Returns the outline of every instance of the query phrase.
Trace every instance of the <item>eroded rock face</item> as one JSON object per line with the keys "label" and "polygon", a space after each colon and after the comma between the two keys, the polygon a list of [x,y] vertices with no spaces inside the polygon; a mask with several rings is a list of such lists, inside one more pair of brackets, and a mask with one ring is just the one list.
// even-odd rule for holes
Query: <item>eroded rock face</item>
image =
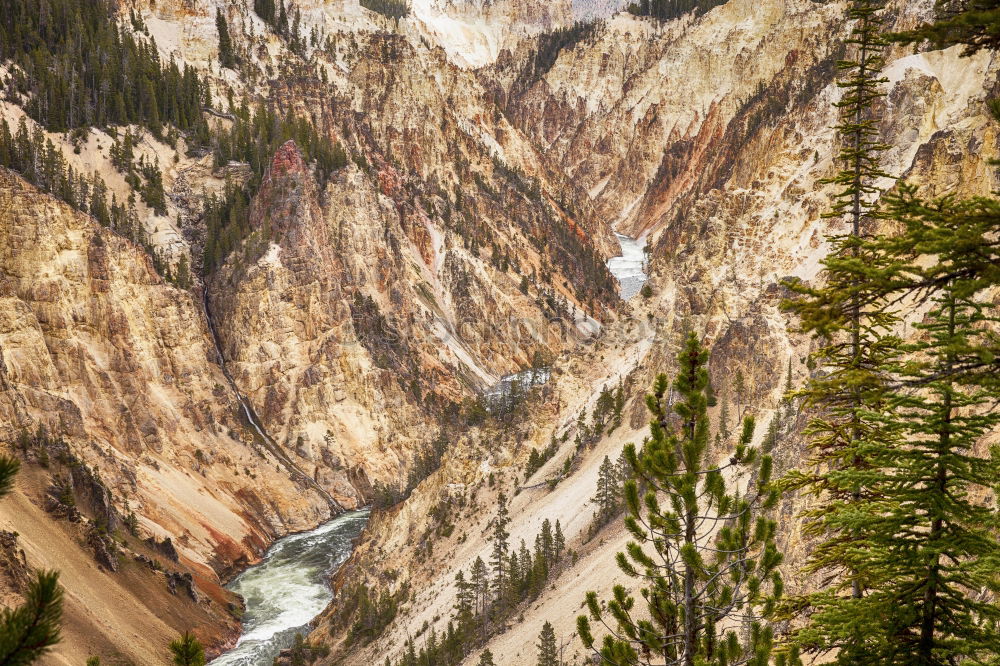
{"label": "eroded rock face", "polygon": [[97,226],[91,219],[40,193],[8,170],[0,170],[0,319],[0,367],[4,380],[0,398],[0,437],[13,442],[20,428],[35,429],[40,423],[67,439],[73,452],[100,480],[78,469],[69,480],[89,506],[113,525],[126,497],[140,518],[141,527],[152,534],[183,537],[183,556],[207,568],[243,556],[256,557],[274,534],[311,525],[328,515],[328,506],[317,496],[295,484],[252,446],[250,437],[236,419],[235,403],[217,364],[197,297],[170,287],[156,275],[144,251]]}
{"label": "eroded rock face", "polygon": [[415,0],[412,4],[412,15],[423,31],[443,47],[451,61],[462,67],[474,68],[492,64],[503,49],[514,46],[526,36],[572,24],[574,13],[573,0],[553,0],[546,2],[531,0]]}
{"label": "eroded rock face", "polygon": [[[42,424],[62,437],[100,483],[86,484],[87,510],[107,522],[135,510],[141,535],[174,544],[178,558],[225,575],[256,558],[273,537],[323,521],[330,507],[310,486],[317,484],[347,507],[365,503],[375,482],[402,485],[418,451],[437,435],[442,420],[456,421],[459,406],[500,376],[556,356],[615,316],[615,287],[603,263],[615,250],[613,237],[569,179],[505,119],[474,73],[454,65],[410,20],[394,27],[351,2],[302,1],[303,27],[333,37],[326,53],[310,44],[308,59],[293,53],[243,2],[221,5],[246,66],[244,77],[216,66],[215,4],[173,0],[135,3],[163,56],[199,68],[217,93],[213,119],[227,118],[223,91],[260,97],[309,118],[357,161],[319,184],[293,144],[279,150],[253,208],[254,234],[205,287],[233,381],[282,450],[276,458],[248,425],[222,370],[203,307],[201,285],[186,293],[161,281],[144,252],[5,172],[0,183],[0,277],[0,437],[12,440],[19,430]],[[163,167],[168,216],[137,206],[155,250],[199,264],[204,237],[203,194],[248,178],[248,165],[211,166],[211,158],[150,140],[142,148]],[[513,1],[437,8],[473,20],[483,11],[517,19],[519,33],[530,34],[568,20],[569,2],[546,4]],[[74,157],[63,136],[51,136],[80,169],[104,163],[110,136],[94,131],[82,156]],[[109,168],[108,181],[122,201],[130,188]],[[308,484],[285,464],[284,455],[309,476]],[[1,112],[16,123],[22,110],[7,105]],[[321,78],[311,56],[323,60]]]}
{"label": "eroded rock face", "polygon": [[[819,181],[835,173],[835,58],[845,30],[833,5],[733,0],[696,21],[685,19],[660,27],[624,16],[563,52],[539,81],[526,77],[516,54],[479,74],[485,85],[495,87],[508,117],[589,189],[598,208],[627,232],[652,234],[652,298],[632,300],[631,310],[604,329],[601,336],[555,365],[550,397],[533,406],[532,418],[516,424],[516,433],[475,432],[455,445],[441,470],[423,483],[404,505],[377,520],[342,581],[346,590],[359,581],[394,592],[408,583],[412,602],[372,646],[347,650],[334,658],[359,665],[386,651],[399,655],[407,637],[426,625],[445,632],[458,570],[468,573],[475,556],[489,557],[488,533],[499,488],[511,499],[511,544],[523,538],[530,544],[542,519],[558,520],[582,559],[488,645],[499,664],[531,660],[539,625],[548,619],[564,637],[574,633],[573,617],[586,589],[609,590],[614,583],[632,584],[615,572],[614,555],[629,540],[624,530],[608,529],[597,543],[586,538],[598,469],[604,455],[616,457],[625,443],[643,441],[648,417],[640,396],[659,372],[673,373],[678,340],[686,329],[699,330],[712,351],[710,374],[721,399],[711,416],[717,426],[725,401],[732,432],[740,415],[752,402],[760,442],[772,418],[781,422],[773,455],[779,472],[795,467],[806,454],[805,428],[810,415],[781,401],[787,380],[800,387],[812,371],[806,361],[812,345],[780,309],[783,277],[817,280],[828,234],[840,232],[837,222],[821,217],[834,191]],[[884,170],[919,184],[928,196],[987,194],[998,186],[988,160],[1000,152],[996,130],[984,102],[996,86],[1000,62],[988,53],[962,60],[954,49],[942,52],[890,51],[887,69]],[[577,457],[572,443],[578,416],[592,413],[598,391],[621,380],[632,396],[622,428]],[[807,590],[817,582],[795,571],[812,547],[801,531],[801,512],[812,500],[792,495],[780,507],[781,549],[786,555],[788,589]],[[521,481],[527,455],[568,434],[553,460],[528,482]],[[932,3],[897,3],[891,10],[900,29],[927,15]],[[449,511],[460,532],[450,537],[427,536],[430,511]],[[557,477],[568,459],[573,471],[549,492],[545,480]],[[335,607],[314,636],[338,630]],[[463,488],[464,505],[449,502],[448,488]],[[586,658],[581,647],[571,644],[566,657]],[[718,442],[718,454],[727,455],[727,441]]]}
{"label": "eroded rock face", "polygon": [[0,569],[5,579],[5,583],[10,585],[13,590],[18,593],[24,593],[27,589],[30,582],[32,572],[27,564],[24,552],[19,546],[17,533],[6,531],[0,531]]}
{"label": "eroded rock face", "polygon": [[384,191],[393,192],[392,169],[381,170],[377,183],[353,165],[335,174],[321,194],[294,144],[286,144],[276,155],[252,212],[253,225],[269,240],[231,259],[212,284],[210,298],[231,373],[272,435],[347,506],[365,502],[363,487],[373,481],[396,484],[414,453],[425,445],[438,411],[471,395],[471,389],[508,370],[511,357],[527,364],[536,352],[556,353],[567,341],[540,316],[542,326],[524,331],[509,328],[531,323],[532,304],[514,289],[500,290],[493,270],[462,247],[460,238],[418,210],[402,208]]}
{"label": "eroded rock face", "polygon": [[[777,83],[796,81],[794,94],[814,95],[818,90],[801,90],[814,84],[807,75],[811,68],[835,54],[839,8],[803,0],[792,2],[756,2],[736,0],[715,8],[694,22],[688,17],[663,24],[622,14],[608,21],[593,37],[574,48],[566,49],[542,78],[525,89],[517,71],[524,59],[516,57],[498,64],[494,76],[509,98],[506,107],[514,122],[566,165],[576,180],[592,194],[602,216],[633,237],[656,227],[675,206],[677,197],[704,182],[712,182],[723,165],[712,154],[717,150],[738,148],[722,139],[725,129],[744,103],[759,94],[767,94],[770,103],[782,103]],[[819,85],[824,87],[830,79],[826,75]]]}
{"label": "eroded rock face", "polygon": [[[743,374],[747,399],[775,411],[790,359],[795,382],[804,379],[808,342],[792,335],[778,307],[781,277],[815,278],[831,222],[819,219],[831,193],[818,183],[833,172],[834,66],[845,31],[837,3],[732,0],[696,20],[689,17],[663,25],[621,14],[539,59],[532,36],[584,14],[614,12],[618,0],[415,0],[412,18],[394,24],[360,8],[355,0],[301,0],[303,26],[333,39],[328,47],[307,46],[307,59],[292,53],[246,2],[138,1],[162,54],[199,67],[217,89],[261,98],[311,120],[350,152],[353,162],[320,184],[294,143],[279,148],[252,208],[252,235],[205,285],[227,368],[268,432],[295,465],[347,507],[365,503],[375,483],[397,485],[455,407],[502,374],[555,358],[553,377],[535,411],[503,432],[455,436],[443,466],[398,511],[380,518],[355,565],[379,582],[402,567],[421,597],[392,627],[383,643],[348,656],[359,664],[451,610],[444,589],[481,547],[475,532],[424,555],[429,512],[443,502],[480,496],[483,502],[464,514],[469,526],[485,527],[495,498],[494,473],[511,489],[529,449],[547,446],[552,435],[571,434],[551,468],[568,458],[576,415],[591,413],[596,392],[622,381],[636,397],[659,371],[670,372],[678,332],[696,325],[713,347],[712,381],[730,402],[735,372]],[[189,293],[163,283],[143,251],[0,170],[0,439],[42,422],[64,437],[101,482],[72,478],[92,513],[111,523],[126,499],[158,554],[227,577],[253,560],[275,536],[316,524],[330,515],[327,502],[256,441],[220,368],[198,288]],[[983,90],[995,88],[997,64],[986,54],[960,61],[955,52],[916,54],[890,53],[886,170],[924,185],[929,194],[989,192],[996,184],[987,160],[997,154],[997,135],[985,111]],[[561,518],[571,540],[584,534],[596,460],[643,436],[646,414],[638,397],[625,406],[625,425],[582,460],[553,492],[520,495],[516,530],[530,542],[538,518]],[[170,210],[188,236],[174,239],[197,262],[202,238],[200,192],[249,177],[246,164],[221,166],[162,149]],[[611,229],[651,235],[653,296],[619,310],[603,261],[616,252]],[[533,609],[495,648],[499,663],[523,662],[516,649],[533,643],[544,609]],[[240,73],[217,68],[216,4],[227,17],[246,69]],[[806,552],[794,522],[798,504],[782,507],[790,562]],[[901,27],[927,14],[932,2],[923,0],[893,7]],[[802,438],[788,436],[776,450],[781,467],[801,456]],[[549,609],[580,603],[569,588],[545,597]],[[580,567],[600,585],[598,555],[587,552]],[[599,339],[580,342],[599,320],[606,326]]]}

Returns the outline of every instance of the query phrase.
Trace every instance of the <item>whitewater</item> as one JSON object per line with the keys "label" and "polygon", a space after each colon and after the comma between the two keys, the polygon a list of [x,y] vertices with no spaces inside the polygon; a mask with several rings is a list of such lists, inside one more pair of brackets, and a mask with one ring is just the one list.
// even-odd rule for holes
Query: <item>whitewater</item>
{"label": "whitewater", "polygon": [[278,541],[272,546],[261,563],[248,569],[230,583],[228,588],[244,599],[246,608],[243,618],[243,632],[236,646],[211,662],[208,666],[269,666],[282,650],[293,645],[296,632],[306,634],[313,619],[322,612],[334,598],[328,578],[350,555],[355,538],[360,534],[368,519],[368,510],[363,510],[342,515],[309,532],[289,536]]}
{"label": "whitewater", "polygon": [[627,300],[640,292],[647,279],[646,270],[646,242],[645,238],[635,239],[621,234],[614,233],[621,247],[621,255],[611,258],[608,262],[608,267],[610,271],[618,280],[620,287],[620,295],[623,300]]}

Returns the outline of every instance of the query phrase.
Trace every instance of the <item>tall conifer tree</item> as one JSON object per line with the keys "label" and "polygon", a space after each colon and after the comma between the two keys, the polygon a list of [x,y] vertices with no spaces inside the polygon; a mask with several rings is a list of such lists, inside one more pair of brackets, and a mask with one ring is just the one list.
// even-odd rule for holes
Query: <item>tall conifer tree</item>
{"label": "tall conifer tree", "polygon": [[[916,296],[931,307],[916,327],[915,341],[903,346],[907,358],[894,369],[899,383],[906,389],[897,399],[896,411],[906,442],[880,462],[890,479],[876,527],[884,541],[871,551],[881,557],[872,562],[885,582],[869,594],[870,619],[879,621],[887,636],[883,653],[873,655],[868,663],[928,666],[942,666],[964,660],[984,664],[1000,653],[1000,606],[982,599],[982,591],[1000,594],[1000,515],[981,498],[991,489],[1000,487],[1000,463],[994,453],[982,451],[982,437],[1000,424],[1000,415],[995,410],[997,391],[962,369],[976,366],[990,346],[998,319],[995,306],[984,294],[989,283],[975,268],[979,260],[971,249],[982,242],[980,208],[975,200],[962,202],[949,198],[927,203],[916,196],[916,188],[906,185],[887,199],[886,216],[905,228],[899,236],[871,241],[874,247],[901,262],[886,288],[886,299]],[[920,257],[935,257],[934,263],[916,261]]]}
{"label": "tall conifer tree", "polygon": [[554,629],[551,623],[546,621],[543,626],[539,636],[537,666],[559,666],[558,651]]}
{"label": "tall conifer tree", "polygon": [[493,533],[491,538],[492,544],[491,564],[493,571],[494,598],[498,603],[502,603],[507,592],[510,579],[509,560],[510,548],[508,527],[510,523],[509,511],[507,507],[507,500],[504,493],[499,493],[497,514],[494,520]]}
{"label": "tall conifer tree", "polygon": [[233,48],[231,37],[229,32],[228,23],[225,17],[222,13],[221,9],[217,9],[216,22],[219,40],[219,63],[223,67],[232,69],[236,67],[237,61]]}
{"label": "tall conifer tree", "polygon": [[[746,418],[739,442],[728,461],[719,467],[709,460],[709,420],[707,414],[707,353],[691,333],[678,358],[680,370],[673,387],[680,400],[673,408],[682,423],[675,433],[664,401],[669,382],[660,374],[646,403],[653,415],[649,436],[638,453],[631,443],[625,450],[636,477],[626,483],[625,498],[629,513],[624,524],[634,539],[616,561],[625,574],[646,582],[641,594],[648,609],[640,615],[635,608],[635,599],[620,585],[615,586],[606,611],[594,591],[587,594],[588,616],[578,617],[578,632],[585,647],[594,650],[604,663],[617,665],[722,666],[735,663],[767,666],[772,644],[772,630],[760,621],[772,612],[774,598],[781,595],[782,583],[776,569],[782,559],[774,544],[775,522],[762,514],[774,506],[778,497],[770,487],[771,459],[766,456],[760,458],[750,444],[753,434],[753,419]],[[753,469],[757,474],[745,491],[727,489],[726,476]],[[618,628],[597,646],[590,621],[608,626],[606,612]],[[639,482],[645,490],[640,498]]]}
{"label": "tall conifer tree", "polygon": [[880,286],[893,271],[893,262],[868,244],[880,192],[878,181],[887,176],[879,166],[880,153],[887,147],[880,141],[875,105],[881,96],[884,39],[881,34],[881,0],[853,0],[846,14],[853,26],[848,45],[854,51],[850,59],[840,62],[842,98],[839,102],[841,149],[838,159],[842,170],[828,181],[841,188],[828,218],[846,223],[847,232],[830,238],[831,252],[823,263],[825,284],[815,287],[791,283],[798,295],[785,306],[800,317],[802,331],[815,333],[819,346],[813,357],[822,370],[801,392],[806,405],[819,410],[806,429],[812,452],[805,465],[786,476],[786,488],[803,490],[818,497],[815,508],[806,512],[805,534],[819,539],[804,568],[831,581],[827,589],[795,600],[788,608],[802,612],[807,624],[795,633],[796,644],[809,651],[824,652],[837,648],[840,664],[860,664],[879,650],[872,645],[880,640],[877,627],[862,609],[867,589],[879,586],[879,571],[871,566],[881,536],[875,526],[882,509],[886,479],[880,467],[883,459],[899,445],[899,429],[885,415],[894,398],[888,369],[898,356],[900,341],[894,333],[897,317],[880,298]]}

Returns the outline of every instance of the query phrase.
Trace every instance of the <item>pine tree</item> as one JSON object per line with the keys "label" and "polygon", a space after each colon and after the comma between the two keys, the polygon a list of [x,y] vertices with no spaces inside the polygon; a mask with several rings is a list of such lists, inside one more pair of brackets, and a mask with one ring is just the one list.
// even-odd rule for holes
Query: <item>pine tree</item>
{"label": "pine tree", "polygon": [[963,55],[971,55],[982,49],[1000,50],[1000,0],[966,0],[960,3],[938,3],[941,13],[939,19],[907,32],[890,35],[891,40],[907,44],[919,43],[928,40],[937,50],[956,45],[965,45]]}
{"label": "pine tree", "polygon": [[493,530],[491,538],[492,546],[491,565],[493,573],[493,579],[494,597],[497,602],[501,602],[509,584],[509,575],[508,564],[510,549],[508,528],[510,520],[506,497],[503,493],[499,493],[497,515],[494,520]]}
{"label": "pine tree", "polygon": [[536,535],[535,552],[534,556],[529,552],[523,539],[521,543],[518,555],[518,570],[521,577],[518,587],[519,597],[523,598],[528,595],[538,593],[547,575],[547,571],[541,551],[542,547],[540,538]]}
{"label": "pine tree", "polygon": [[474,586],[466,581],[463,571],[459,571],[456,575],[455,581],[457,590],[455,610],[456,614],[460,621],[463,619],[469,618],[473,615],[476,603]]}
{"label": "pine tree", "polygon": [[191,279],[188,255],[183,252],[179,260],[177,270],[177,276],[175,281],[178,287],[185,290],[190,288],[191,284]]}
{"label": "pine tree", "polygon": [[537,666],[559,666],[558,649],[554,629],[550,622],[546,621],[543,626],[539,636]]}
{"label": "pine tree", "polygon": [[881,0],[853,0],[847,13],[854,26],[848,43],[854,50],[853,58],[840,62],[842,97],[838,104],[842,147],[838,158],[843,168],[830,182],[841,187],[828,218],[847,221],[848,233],[829,238],[833,250],[824,261],[825,285],[818,287],[789,284],[799,295],[785,305],[800,318],[802,331],[814,333],[821,344],[813,357],[825,372],[811,379],[801,393],[806,405],[821,410],[806,429],[812,451],[806,465],[786,476],[786,487],[823,496],[822,505],[806,512],[805,534],[821,541],[809,555],[805,569],[833,582],[830,588],[796,600],[787,607],[794,613],[802,613],[807,623],[794,635],[795,644],[810,652],[825,652],[838,647],[838,663],[860,664],[879,651],[880,635],[874,618],[889,611],[865,600],[866,591],[881,585],[880,572],[873,564],[882,535],[876,527],[885,490],[891,484],[880,464],[899,444],[899,431],[891,417],[894,395],[888,370],[899,354],[900,339],[893,333],[897,318],[892,308],[878,298],[880,288],[897,267],[893,260],[867,243],[879,193],[877,179],[887,176],[879,167],[879,154],[886,148],[878,139],[878,118],[872,107],[880,97],[883,39],[880,33]]}
{"label": "pine tree", "polygon": [[[20,468],[20,463],[16,458],[5,456],[0,456],[0,498],[7,494],[12,490],[15,477]],[[27,439],[27,434],[24,438]]]}
{"label": "pine tree", "polygon": [[189,632],[185,632],[182,636],[170,643],[170,649],[172,653],[174,666],[205,666],[206,660],[203,648],[201,644],[194,635]]}
{"label": "pine tree", "polygon": [[618,509],[620,496],[616,470],[609,456],[605,456],[598,472],[597,486],[595,494],[591,501],[598,506],[595,516],[595,525],[605,525]]}
{"label": "pine tree", "polygon": [[274,0],[254,0],[254,11],[259,16],[267,23],[272,26],[274,25],[276,19],[275,14],[276,10]]}
{"label": "pine tree", "polygon": [[746,400],[746,385],[744,376],[741,370],[737,370],[735,376],[734,385],[735,405],[737,416],[737,422],[742,421],[743,411]]}
{"label": "pine tree", "polygon": [[541,530],[537,538],[537,542],[541,553],[548,567],[555,562],[555,557],[554,538],[552,530],[552,525],[549,519],[544,519]]}
{"label": "pine tree", "polygon": [[475,596],[475,611],[478,616],[485,612],[489,599],[490,581],[487,566],[481,557],[477,557],[473,564],[470,578],[470,582]]}
{"label": "pine tree", "polygon": [[781,438],[781,423],[779,413],[777,411],[771,418],[766,429],[764,438],[761,445],[762,451],[769,454],[773,452]]}
{"label": "pine tree", "polygon": [[[952,268],[950,274],[938,273],[924,278],[923,282],[909,286],[909,290],[924,293],[947,280],[961,277],[970,278],[974,275],[980,289],[990,285],[1000,285],[1000,245],[992,241],[1000,231],[1000,200],[994,197],[976,197],[963,202],[949,201],[949,205],[960,206],[962,223],[952,230],[955,242],[961,245],[963,252],[951,255],[961,258],[961,269]],[[984,48],[996,52],[1000,47],[1000,0],[968,0],[960,3],[941,4],[939,19],[914,31],[889,35],[890,40],[916,44],[928,38],[937,48],[961,43],[966,46],[962,56],[968,56]],[[954,373],[1000,394],[1000,338],[981,345],[980,358],[955,369]],[[1000,122],[1000,99],[988,99],[987,107],[994,120]],[[1000,167],[1000,160],[990,160],[990,164]]]}
{"label": "pine tree", "polygon": [[730,439],[731,433],[729,429],[730,418],[728,400],[724,397],[723,397],[720,410],[719,423],[719,435],[721,435],[721,439],[726,442]]}
{"label": "pine tree", "polygon": [[[512,549],[509,556],[507,569],[508,575],[508,585],[502,596],[503,601],[513,604],[520,599],[527,584],[530,580],[530,567],[526,567],[522,571],[521,564],[522,560],[518,552]],[[527,548],[522,538],[521,543],[522,548],[527,552]]]}
{"label": "pine tree", "polygon": [[559,520],[556,520],[553,545],[554,555],[556,562],[560,561],[565,550],[566,544],[561,525]]}
{"label": "pine tree", "polygon": [[496,666],[492,652],[488,649],[485,649],[481,655],[477,666]]}
{"label": "pine tree", "polygon": [[[58,572],[40,572],[31,583],[25,595],[25,602],[20,607],[0,610],[0,666],[26,666],[34,662],[46,653],[50,647],[59,642],[63,592],[58,583]],[[21,466],[16,459],[0,455],[0,498],[12,489],[14,478]]]}
{"label": "pine tree", "polygon": [[228,23],[221,11],[217,7],[216,24],[219,40],[219,62],[222,67],[233,69],[236,67],[237,61],[234,51],[228,27]]}
{"label": "pine tree", "polygon": [[791,419],[793,410],[793,403],[794,399],[793,392],[794,386],[793,382],[792,359],[789,358],[787,369],[784,391],[781,402],[781,408],[784,413],[782,419]]}
{"label": "pine tree", "polygon": [[407,649],[402,662],[403,666],[417,666],[419,663],[413,640],[409,639],[407,642]]}
{"label": "pine tree", "polygon": [[632,478],[632,469],[623,450],[619,456],[614,469],[618,494],[620,496],[623,491],[625,483]]}
{"label": "pine tree", "polygon": [[[637,478],[626,483],[626,527],[634,539],[616,561],[624,573],[647,583],[641,593],[649,611],[639,614],[634,609],[635,600],[622,585],[615,586],[606,611],[594,591],[586,593],[589,616],[578,617],[578,633],[586,649],[593,649],[604,663],[619,665],[650,664],[723,666],[738,663],[766,666],[772,648],[772,630],[760,621],[770,615],[776,598],[781,596],[782,584],[776,568],[782,559],[774,544],[775,522],[763,515],[777,504],[777,494],[770,486],[771,460],[752,449],[753,419],[748,417],[734,452],[725,466],[711,466],[708,453],[709,423],[707,412],[707,353],[692,332],[678,357],[680,370],[673,387],[681,399],[673,408],[682,421],[679,433],[672,430],[664,401],[669,382],[660,374],[646,403],[653,414],[649,436],[638,453],[631,443],[625,450]],[[590,620],[607,625],[606,612],[618,627],[596,648]],[[726,489],[726,476],[753,471],[756,475],[745,491]],[[637,481],[641,481],[645,490],[641,498]]]}
{"label": "pine tree", "polygon": [[[903,347],[907,358],[894,369],[899,382],[911,389],[897,398],[898,417],[906,442],[880,463],[892,480],[880,509],[877,529],[884,539],[870,552],[881,556],[873,565],[884,572],[884,582],[865,599],[880,615],[886,636],[883,654],[874,654],[868,663],[933,666],[967,661],[984,664],[1000,652],[1000,607],[982,598],[980,590],[1000,591],[1000,539],[1000,515],[979,499],[986,490],[1000,486],[1000,463],[995,452],[979,455],[975,445],[1000,422],[1000,414],[990,411],[996,404],[997,391],[961,369],[977,365],[992,342],[989,327],[1000,323],[995,306],[984,293],[984,282],[968,249],[982,242],[980,210],[975,201],[957,202],[950,198],[927,203],[916,197],[916,188],[902,184],[899,193],[888,197],[886,216],[905,228],[901,235],[869,243],[903,262],[884,296],[887,300],[918,292],[932,306],[917,327],[916,341]],[[935,262],[926,266],[913,257],[936,256]]]}

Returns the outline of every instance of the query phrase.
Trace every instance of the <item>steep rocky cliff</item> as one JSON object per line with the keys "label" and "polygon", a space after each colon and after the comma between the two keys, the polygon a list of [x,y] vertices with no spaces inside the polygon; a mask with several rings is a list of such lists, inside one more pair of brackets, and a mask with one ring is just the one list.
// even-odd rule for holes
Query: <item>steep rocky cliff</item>
{"label": "steep rocky cliff", "polygon": [[311,524],[329,513],[321,499],[284,478],[267,472],[276,462],[260,452],[246,426],[240,422],[235,400],[226,387],[197,296],[170,287],[154,271],[143,250],[101,228],[89,218],[40,193],[10,172],[3,170],[0,191],[3,282],[2,334],[4,439],[13,443],[22,427],[33,433],[40,424],[74,442],[74,451],[101,476],[121,504],[126,498],[154,536],[186,536],[184,554],[205,566],[216,564],[215,557],[253,557],[274,535]]}
{"label": "steep rocky cliff", "polygon": [[[406,639],[445,629],[454,599],[453,577],[486,552],[485,535],[500,491],[512,498],[512,544],[531,543],[543,519],[559,520],[574,555],[550,588],[489,640],[499,664],[527,663],[542,621],[553,621],[569,658],[583,657],[571,626],[585,589],[607,588],[625,535],[612,526],[591,538],[591,497],[601,459],[642,438],[646,417],[640,397],[657,372],[670,372],[675,345],[685,328],[704,330],[713,348],[712,381],[733,412],[753,400],[762,427],[777,409],[786,378],[804,380],[809,341],[797,336],[778,307],[783,276],[814,279],[832,222],[821,217],[832,190],[819,182],[833,173],[835,67],[846,33],[841,2],[733,0],[706,13],[662,23],[618,13],[617,1],[414,0],[409,17],[393,21],[350,0],[293,1],[301,42],[282,37],[243,0],[139,0],[131,4],[163,57],[192,65],[212,84],[206,115],[220,132],[232,126],[243,100],[308,119],[321,136],[345,148],[347,164],[323,175],[292,140],[269,155],[248,212],[246,233],[215,269],[198,274],[207,235],[206,199],[250,178],[251,164],[213,162],[209,148],[162,141],[137,128],[139,152],[163,168],[166,214],[136,205],[150,248],[134,244],[34,188],[12,172],[0,170],[0,440],[13,449],[23,432],[54,434],[109,494],[89,519],[136,516],[136,534],[171,553],[212,603],[166,598],[155,612],[137,598],[121,602],[146,619],[109,618],[105,634],[128,634],[126,655],[138,663],[157,663],[153,645],[196,614],[221,644],[234,630],[218,585],[280,535],[319,524],[338,508],[369,503],[376,488],[402,489],[418,457],[441,435],[449,442],[441,466],[394,509],[376,515],[366,538],[338,579],[339,596],[314,633],[342,664],[399,656]],[[954,49],[943,52],[892,51],[888,67],[885,171],[923,185],[931,195],[987,193],[998,185],[988,160],[1000,152],[983,100],[996,86],[998,65],[987,53],[961,60]],[[5,511],[0,529],[17,529],[32,566],[57,566],[44,552],[50,538],[73,551],[70,593],[86,600],[91,545],[63,520],[38,512],[27,522],[12,512],[44,503],[45,490],[28,486]],[[552,379],[506,420],[484,423],[478,395],[503,375],[534,365],[554,365]],[[620,303],[604,261],[618,252],[612,230],[649,240],[652,295]],[[345,642],[353,616],[343,614],[359,584],[399,595],[398,615],[371,644]],[[65,134],[45,135],[84,173],[100,168],[122,202],[136,189],[110,166],[111,133],[94,131],[81,144]],[[620,426],[577,447],[573,440],[591,418],[601,391],[621,386],[626,399]],[[801,418],[788,416],[775,456],[783,469],[802,454]],[[176,268],[183,257],[195,271],[190,290],[177,288],[157,275],[151,253]],[[73,615],[62,659],[81,661],[92,620]],[[798,498],[785,504],[782,541],[792,563],[806,550],[794,525]],[[239,71],[219,65],[216,11],[229,22]],[[932,1],[894,3],[893,22],[903,28],[930,14]],[[56,480],[33,449],[26,478],[36,485]],[[166,586],[158,571],[137,582],[107,571],[108,586]],[[555,441],[556,455],[526,479],[526,460]],[[25,113],[9,99],[0,111],[15,126]],[[173,619],[161,626],[148,616],[170,612]],[[735,395],[736,371],[745,379],[744,395]],[[607,19],[570,28],[576,18]]]}
{"label": "steep rocky cliff", "polygon": [[[337,658],[359,664],[378,654],[401,655],[409,638],[420,647],[433,630],[442,637],[456,601],[455,574],[469,571],[476,556],[489,560],[488,536],[500,490],[510,498],[512,548],[523,539],[530,549],[544,519],[559,520],[575,555],[539,599],[521,606],[487,644],[499,664],[530,663],[542,622],[551,621],[570,664],[585,658],[573,626],[587,589],[605,589],[623,580],[612,559],[628,538],[619,527],[590,535],[598,467],[606,454],[615,460],[624,443],[642,441],[647,418],[640,397],[658,372],[670,373],[680,334],[690,326],[705,332],[712,351],[711,376],[734,425],[733,414],[753,403],[761,439],[772,417],[781,423],[774,459],[783,471],[802,458],[805,417],[781,405],[787,380],[799,386],[810,371],[805,363],[810,344],[779,309],[782,277],[815,278],[836,223],[820,217],[834,190],[820,181],[834,173],[835,61],[846,32],[839,4],[731,1],[696,20],[685,18],[661,26],[621,15],[562,50],[543,76],[526,76],[527,43],[478,75],[495,90],[508,117],[588,190],[602,217],[629,234],[647,234],[652,247],[652,297],[632,299],[626,315],[604,328],[599,338],[559,360],[551,384],[529,409],[533,417],[498,431],[477,432],[457,443],[444,464],[396,513],[380,517],[342,576],[341,607],[336,602],[315,636],[333,635],[344,642]],[[914,54],[897,48],[886,66],[885,171],[921,185],[927,194],[988,194],[998,183],[989,161],[1000,149],[984,100],[997,83],[998,62],[986,53],[964,60],[955,49]],[[397,593],[405,602],[384,633],[366,648],[351,640],[336,613],[350,602],[351,585],[360,580]],[[593,412],[599,392],[622,381],[629,396],[621,427],[577,451],[573,439]],[[808,548],[798,529],[798,514],[806,500],[792,496],[781,505],[781,540],[791,589],[803,589],[813,582],[793,572]],[[897,3],[891,10],[896,27],[908,27],[929,13],[932,3]],[[561,444],[553,459],[527,480],[522,476],[531,448],[542,451],[552,439]],[[429,513],[457,526],[453,531],[436,529]],[[721,405],[711,413],[716,423],[724,416]],[[737,394],[737,372],[743,377],[743,394]],[[465,662],[478,662],[479,648]]]}
{"label": "steep rocky cliff", "polygon": [[[256,443],[222,374],[197,295],[171,288],[154,272],[149,256],[140,248],[100,227],[91,219],[33,188],[12,172],[0,168],[0,415],[3,441],[17,444],[33,467],[22,474],[19,495],[0,504],[4,527],[18,531],[30,566],[62,569],[68,596],[66,638],[53,663],[78,663],[93,652],[123,655],[137,662],[156,663],[170,637],[195,622],[213,650],[236,637],[237,627],[226,606],[233,602],[218,587],[221,578],[258,557],[275,536],[310,526],[329,515],[329,507],[320,495],[274,470],[279,463]],[[169,574],[195,575],[191,600],[170,593]],[[124,533],[124,547],[101,536],[109,531]],[[150,540],[151,547],[126,533],[129,518],[135,536]]]}
{"label": "steep rocky cliff", "polygon": [[[507,373],[548,361],[616,318],[615,286],[603,262],[616,251],[613,238],[569,179],[508,122],[472,72],[454,65],[414,18],[395,25],[353,3],[300,3],[302,30],[316,32],[303,54],[253,14],[252,3],[164,1],[123,6],[123,21],[154,40],[163,58],[194,66],[211,82],[213,104],[205,113],[217,128],[229,128],[239,100],[300,114],[352,156],[349,165],[322,179],[292,141],[274,153],[248,213],[250,232],[218,270],[198,275],[206,236],[206,200],[248,177],[247,163],[214,164],[204,150],[136,128],[136,157],[158,164],[163,174],[165,213],[141,202],[139,189],[112,165],[111,153],[124,128],[76,136],[42,133],[81,174],[100,169],[118,202],[134,198],[141,248],[6,171],[0,172],[2,306],[0,310],[0,439],[13,449],[24,433],[57,438],[68,463],[85,465],[108,491],[107,509],[120,520],[134,514],[137,535],[175,545],[182,569],[196,573],[195,587],[218,594],[218,584],[258,557],[277,536],[319,524],[337,510],[370,502],[375,484],[399,490],[415,463],[442,430],[460,428],[480,391]],[[218,67],[217,9],[229,20],[243,64],[241,74]],[[538,32],[566,17],[531,12],[523,2],[489,11],[524,14],[524,33]],[[0,104],[10,127],[36,128],[14,97]],[[83,655],[84,625],[73,624],[59,655]],[[178,289],[156,272],[177,272],[182,261],[189,265],[191,289]],[[25,461],[43,470],[47,447],[36,445]],[[45,538],[37,525],[21,537],[30,547]],[[44,504],[44,494],[24,496]],[[33,566],[54,564],[42,556]]]}

